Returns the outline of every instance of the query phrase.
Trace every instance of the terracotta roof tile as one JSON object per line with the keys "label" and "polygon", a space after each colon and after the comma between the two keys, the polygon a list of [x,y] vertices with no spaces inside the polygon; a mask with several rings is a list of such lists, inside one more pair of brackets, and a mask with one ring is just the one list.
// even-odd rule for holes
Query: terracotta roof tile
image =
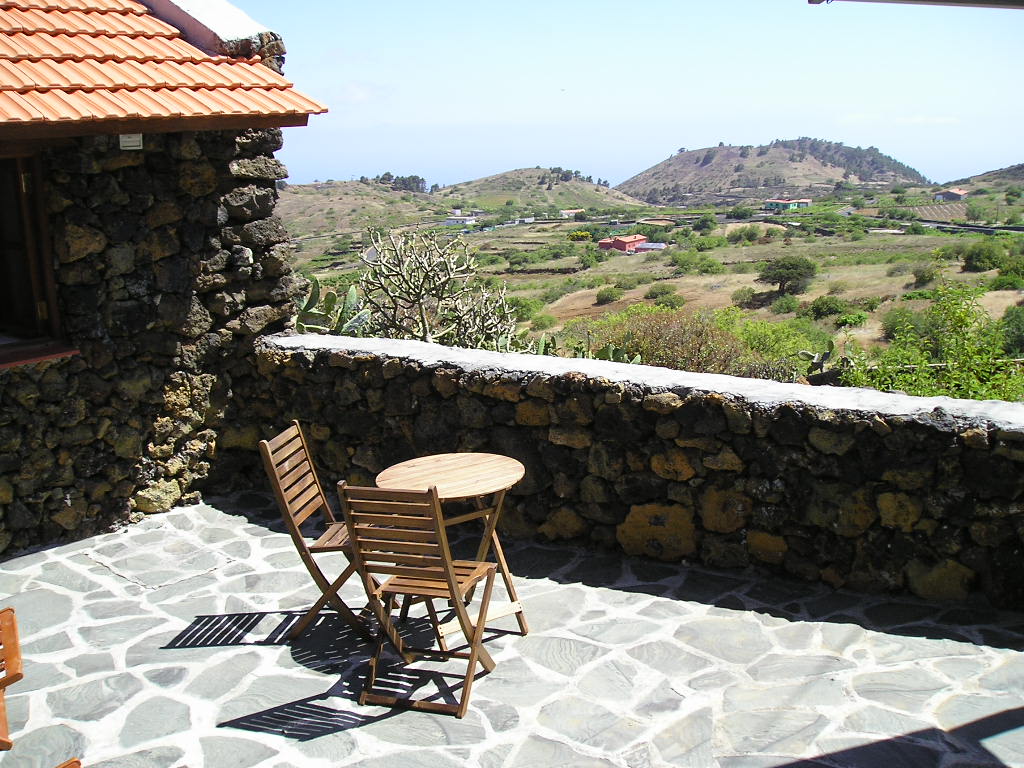
{"label": "terracotta roof tile", "polygon": [[324,106],[296,91],[288,80],[258,62],[207,54],[185,41],[178,30],[153,16],[144,5],[134,0],[0,0],[0,135],[11,126],[71,127],[96,126],[104,121],[152,121],[199,118],[260,119],[289,124],[303,123],[307,115],[327,111]]}

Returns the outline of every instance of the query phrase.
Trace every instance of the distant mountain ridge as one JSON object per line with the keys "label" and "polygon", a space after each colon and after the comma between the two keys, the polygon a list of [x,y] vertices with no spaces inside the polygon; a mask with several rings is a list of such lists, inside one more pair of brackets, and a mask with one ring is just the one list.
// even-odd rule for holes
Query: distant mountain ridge
{"label": "distant mountain ridge", "polygon": [[865,149],[819,139],[802,137],[794,140],[776,140],[767,145],[723,145],[693,150],[680,149],[675,155],[619,184],[616,189],[647,202],[657,204],[677,204],[724,197],[760,197],[819,193],[844,181],[856,184],[929,184],[928,180],[919,172],[872,147]]}

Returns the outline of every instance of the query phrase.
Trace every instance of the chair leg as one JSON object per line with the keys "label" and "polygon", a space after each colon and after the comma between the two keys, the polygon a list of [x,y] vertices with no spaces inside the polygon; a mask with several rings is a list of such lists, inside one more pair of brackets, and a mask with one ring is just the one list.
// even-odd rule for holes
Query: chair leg
{"label": "chair leg", "polygon": [[477,662],[482,653],[486,655],[491,665],[484,663],[484,667],[487,672],[493,671],[494,662],[482,647],[486,618],[494,583],[495,569],[491,569],[486,578],[480,608],[471,636],[466,636],[470,646],[466,673],[458,708],[455,714],[458,719],[464,717],[468,707],[472,684],[475,677]]}
{"label": "chair leg", "polygon": [[355,571],[355,567],[351,562],[333,583],[329,582],[310,554],[302,557],[311,576],[321,591],[321,596],[300,620],[299,624],[289,634],[288,640],[296,638],[307,628],[328,602],[336,611],[360,636],[369,641],[373,641],[374,637],[365,624],[336,594],[347,580]]}
{"label": "chair leg", "polygon": [[[377,640],[374,652],[370,659],[368,664],[369,668],[365,685],[359,700],[360,705],[367,704],[367,698],[373,695],[372,690],[377,677],[380,658],[382,654],[386,636],[386,631],[384,623],[382,621],[380,630],[377,636]],[[390,616],[394,605],[394,597],[389,595],[385,602],[383,609],[385,615]]]}
{"label": "chair leg", "polygon": [[448,647],[444,636],[440,630],[440,622],[432,599],[427,599],[426,602],[428,614],[431,620],[433,629],[439,648],[443,651],[448,651]]}

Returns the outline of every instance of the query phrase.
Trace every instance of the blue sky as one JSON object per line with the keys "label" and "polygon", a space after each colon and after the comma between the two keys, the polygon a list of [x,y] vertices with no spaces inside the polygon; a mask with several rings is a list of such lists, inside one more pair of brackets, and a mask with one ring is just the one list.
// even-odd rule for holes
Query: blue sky
{"label": "blue sky", "polygon": [[666,158],[681,147],[693,149],[719,144],[765,144],[776,138],[815,137],[863,147],[874,146],[940,183],[1024,161],[1022,145],[1024,11],[844,2],[811,6],[804,0],[650,0],[634,3],[564,0],[558,2],[478,3],[330,0],[233,0],[236,6],[284,37],[288,50],[285,73],[303,91],[329,105],[329,114],[311,117],[308,127],[287,129],[281,153],[295,183],[392,173],[421,175],[430,183],[452,184],[516,168],[559,165],[618,183]]}

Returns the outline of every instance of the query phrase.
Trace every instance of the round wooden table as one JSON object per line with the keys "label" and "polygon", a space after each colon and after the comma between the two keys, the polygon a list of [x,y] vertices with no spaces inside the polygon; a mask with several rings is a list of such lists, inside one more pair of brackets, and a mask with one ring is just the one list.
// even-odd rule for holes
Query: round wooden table
{"label": "round wooden table", "polygon": [[490,453],[449,453],[419,457],[391,466],[377,475],[375,479],[377,487],[398,490],[425,490],[432,486],[436,486],[440,502],[471,500],[475,508],[472,512],[445,517],[445,525],[449,526],[480,518],[484,524],[484,531],[475,560],[483,561],[492,549],[509,596],[508,606],[492,605],[488,612],[487,621],[509,615],[515,615],[522,634],[527,634],[528,628],[523,609],[516,592],[496,529],[506,492],[526,474],[523,464],[514,458]]}
{"label": "round wooden table", "polygon": [[448,453],[421,457],[402,462],[386,469],[376,476],[377,487],[394,489],[425,490],[431,486],[436,486],[441,501],[453,501],[477,498],[508,490],[525,475],[525,467],[517,460],[507,456],[485,453]]}

